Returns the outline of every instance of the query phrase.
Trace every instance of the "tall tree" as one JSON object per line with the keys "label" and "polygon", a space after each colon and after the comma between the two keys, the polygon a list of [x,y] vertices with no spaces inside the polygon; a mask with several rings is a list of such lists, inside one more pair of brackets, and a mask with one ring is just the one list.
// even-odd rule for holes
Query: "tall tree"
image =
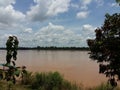
{"label": "tall tree", "polygon": [[105,77],[109,77],[109,83],[113,86],[117,86],[117,80],[120,80],[120,13],[116,13],[112,15],[108,14],[105,15],[105,19],[104,23],[102,27],[98,28],[95,30],[96,36],[96,38],[94,39],[88,39],[87,42],[91,52],[90,54],[90,58],[91,58],[99,63],[99,73],[104,74],[107,76]]}

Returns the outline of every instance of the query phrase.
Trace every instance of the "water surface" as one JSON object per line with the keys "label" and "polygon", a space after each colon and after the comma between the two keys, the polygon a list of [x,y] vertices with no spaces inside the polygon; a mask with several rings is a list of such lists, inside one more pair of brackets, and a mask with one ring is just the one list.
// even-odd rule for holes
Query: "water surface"
{"label": "water surface", "polygon": [[[33,50],[20,50],[19,49],[17,58],[18,58],[16,62],[17,66],[20,66],[25,65],[29,71],[36,72],[42,72],[57,71],[61,73],[66,79],[70,81],[75,82],[78,84],[82,84],[81,83],[85,86],[94,86],[98,85],[102,82],[107,81],[107,80],[105,76],[98,73],[98,68],[99,70],[98,64],[94,61],[92,61],[89,57],[88,51],[75,51],[65,50],[67,51],[61,50],[39,50],[41,51]],[[2,50],[0,50],[0,63],[5,63],[6,51]]]}

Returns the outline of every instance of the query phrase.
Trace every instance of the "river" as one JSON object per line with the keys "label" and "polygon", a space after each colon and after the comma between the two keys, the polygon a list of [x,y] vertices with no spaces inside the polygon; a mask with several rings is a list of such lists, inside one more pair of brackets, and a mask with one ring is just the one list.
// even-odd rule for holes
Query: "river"
{"label": "river", "polygon": [[[18,53],[17,58],[16,65],[19,66],[25,65],[29,71],[36,72],[44,72],[57,71],[61,73],[64,77],[66,79],[72,82],[76,82],[78,84],[83,84],[83,85],[88,87],[89,86],[95,86],[101,84],[103,82],[107,81],[106,77],[104,75],[100,74],[99,73],[99,66],[96,62],[91,60],[89,57],[88,51],[81,51],[75,50],[77,51],[69,50],[36,50],[19,50]],[[5,63],[6,51],[4,50],[0,50],[0,63]]]}

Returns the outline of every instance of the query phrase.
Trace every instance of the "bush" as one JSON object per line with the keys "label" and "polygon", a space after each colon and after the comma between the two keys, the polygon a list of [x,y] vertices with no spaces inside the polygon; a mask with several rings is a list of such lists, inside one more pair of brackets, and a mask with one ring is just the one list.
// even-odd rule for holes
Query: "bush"
{"label": "bush", "polygon": [[52,72],[54,73],[50,72],[48,73],[36,73],[34,76],[34,80],[32,81],[31,88],[34,90],[81,90],[76,84],[72,84],[66,80],[64,80],[62,76],[57,72]]}

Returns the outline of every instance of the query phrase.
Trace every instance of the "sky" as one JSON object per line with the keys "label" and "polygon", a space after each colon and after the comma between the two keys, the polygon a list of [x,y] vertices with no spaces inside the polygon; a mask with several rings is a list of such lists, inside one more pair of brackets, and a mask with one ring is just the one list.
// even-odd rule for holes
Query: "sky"
{"label": "sky", "polygon": [[4,47],[9,36],[10,36],[14,35],[18,37],[20,47],[31,47],[42,46],[46,47],[47,46],[68,47],[86,47],[87,45],[86,40],[91,38],[95,38],[95,34],[94,32],[95,28],[100,27],[103,25],[106,13],[112,14],[116,13],[120,13],[120,6],[114,1],[116,0],[0,0],[0,47]]}

